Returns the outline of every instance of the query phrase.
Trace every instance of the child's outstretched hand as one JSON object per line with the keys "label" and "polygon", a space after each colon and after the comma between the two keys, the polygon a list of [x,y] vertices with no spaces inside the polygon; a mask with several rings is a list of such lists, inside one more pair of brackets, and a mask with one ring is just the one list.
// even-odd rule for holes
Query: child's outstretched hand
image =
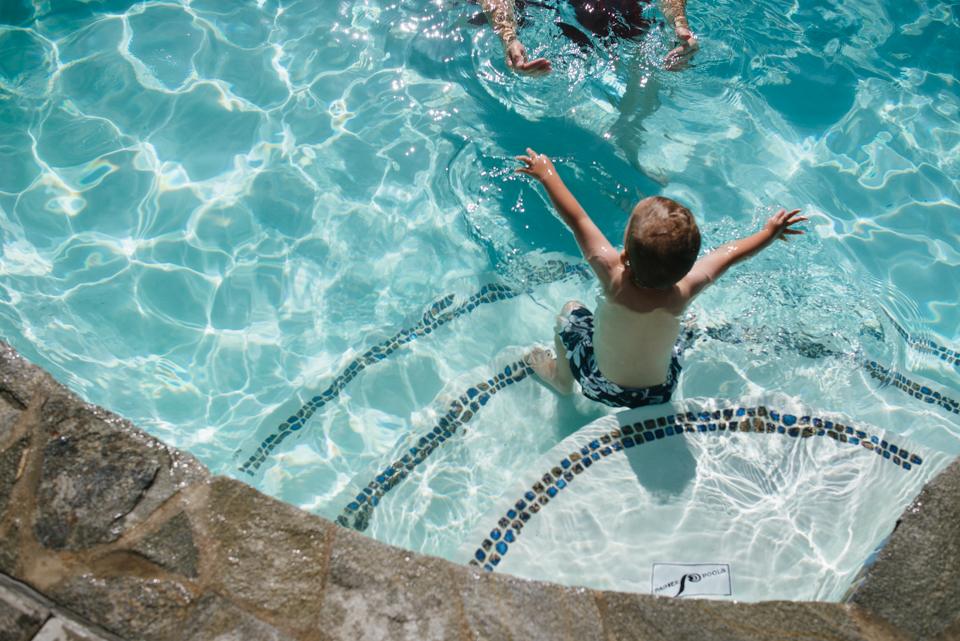
{"label": "child's outstretched hand", "polygon": [[805,234],[804,230],[794,229],[790,226],[808,220],[808,218],[798,216],[801,210],[798,209],[788,212],[784,209],[782,209],[771,217],[764,226],[764,230],[770,231],[773,235],[773,239],[779,239],[787,242],[789,235]]}
{"label": "child's outstretched hand", "polygon": [[551,72],[552,66],[551,62],[541,57],[535,60],[528,60],[526,49],[522,43],[518,40],[514,40],[509,45],[505,46],[506,64],[507,68],[524,75],[528,75],[534,77],[539,77],[547,74]]}
{"label": "child's outstretched hand", "polygon": [[677,46],[667,54],[663,67],[666,71],[679,71],[691,67],[690,61],[695,53],[700,49],[698,40],[688,28],[678,26],[675,30],[677,42]]}
{"label": "child's outstretched hand", "polygon": [[525,167],[516,168],[514,172],[526,174],[533,177],[542,182],[549,177],[557,175],[556,170],[553,164],[547,156],[543,154],[538,154],[531,148],[527,148],[527,155],[517,155],[516,159],[524,163]]}

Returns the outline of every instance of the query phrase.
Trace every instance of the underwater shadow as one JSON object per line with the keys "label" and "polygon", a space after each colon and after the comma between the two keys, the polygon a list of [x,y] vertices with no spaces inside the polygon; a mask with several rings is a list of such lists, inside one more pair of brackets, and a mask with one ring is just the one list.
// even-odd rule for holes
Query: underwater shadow
{"label": "underwater shadow", "polygon": [[696,476],[697,462],[690,451],[685,438],[667,437],[662,440],[625,450],[626,457],[639,482],[654,498],[660,504],[666,503],[684,493]]}
{"label": "underwater shadow", "polygon": [[[564,397],[558,397],[556,411],[557,419],[555,429],[556,443],[560,443],[564,439],[575,433],[585,426],[608,415],[610,411],[597,403],[588,405],[577,403],[574,396]],[[546,386],[543,382],[537,381],[537,383]]]}

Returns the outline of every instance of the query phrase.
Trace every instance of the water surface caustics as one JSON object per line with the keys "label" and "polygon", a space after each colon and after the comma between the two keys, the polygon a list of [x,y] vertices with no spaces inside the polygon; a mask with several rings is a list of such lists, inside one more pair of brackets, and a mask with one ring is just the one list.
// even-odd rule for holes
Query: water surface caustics
{"label": "water surface caustics", "polygon": [[[960,125],[960,29],[955,5],[850,1],[825,2],[688,3],[689,19],[703,46],[691,69],[669,74],[658,67],[671,43],[660,23],[638,42],[571,41],[558,24],[574,20],[566,3],[528,4],[520,36],[534,54],[554,60],[554,73],[537,81],[506,72],[496,36],[476,23],[477,5],[448,2],[140,2],[100,0],[51,4],[3,2],[0,19],[0,336],[91,401],[123,414],[153,434],[200,457],[215,473],[233,474],[270,432],[332,382],[345,365],[421,318],[431,302],[452,294],[461,303],[489,282],[507,283],[525,295],[485,306],[400,349],[360,375],[267,458],[254,482],[266,492],[335,519],[352,487],[384,464],[405,439],[430,426],[457,391],[522,356],[523,346],[551,339],[554,314],[567,299],[594,300],[596,283],[569,278],[527,286],[524,275],[550,259],[578,260],[577,247],[539,188],[513,173],[513,156],[529,146],[556,159],[561,175],[611,240],[621,238],[627,214],[638,199],[656,192],[690,205],[702,227],[706,249],[755,230],[775,207],[801,207],[811,219],[806,237],[779,245],[734,270],[697,301],[698,324],[735,327],[747,336],[780,331],[847,357],[781,354],[777,335],[749,350],[706,339],[690,352],[679,395],[730,397],[763,389],[800,396],[807,403],[845,412],[944,451],[957,450],[957,420],[865,382],[855,355],[866,353],[946,386],[960,387],[955,365],[909,345],[924,340],[956,350],[960,291]],[[455,452],[432,458],[400,497],[406,506],[372,527],[375,536],[444,555],[523,466],[605,409],[581,400],[561,400],[530,381],[499,395]]]}

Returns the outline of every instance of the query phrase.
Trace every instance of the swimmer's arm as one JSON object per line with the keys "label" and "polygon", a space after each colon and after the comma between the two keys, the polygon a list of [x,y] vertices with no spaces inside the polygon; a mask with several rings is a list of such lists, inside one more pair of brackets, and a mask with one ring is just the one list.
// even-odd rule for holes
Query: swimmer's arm
{"label": "swimmer's arm", "polygon": [[660,0],[661,10],[665,17],[670,23],[672,27],[688,27],[686,15],[686,0]]}
{"label": "swimmer's arm", "polygon": [[686,0],[661,0],[661,10],[665,17],[672,27],[676,28],[681,26],[688,27],[685,8],[686,6]]}
{"label": "swimmer's arm", "polygon": [[537,153],[529,147],[526,155],[517,156],[517,160],[523,162],[526,166],[515,169],[516,172],[525,174],[535,178],[542,184],[561,218],[570,228],[585,258],[598,277],[604,290],[607,290],[612,281],[614,271],[619,265],[620,254],[606,238],[562,181],[553,164],[546,155]]}
{"label": "swimmer's arm", "polygon": [[505,47],[511,42],[517,40],[514,4],[514,0],[480,0],[480,3],[485,12],[493,30],[500,38]]}
{"label": "swimmer's arm", "polygon": [[666,55],[664,66],[665,70],[678,71],[687,67],[691,58],[699,48],[699,44],[689,27],[686,14],[686,0],[661,0],[661,10],[665,18],[673,29],[678,45]]}
{"label": "swimmer's arm", "polygon": [[788,236],[806,233],[801,230],[792,228],[792,225],[806,221],[806,217],[797,216],[801,210],[786,211],[782,209],[771,217],[760,231],[750,236],[725,244],[701,258],[679,284],[689,301],[717,280],[732,266],[757,254],[769,246],[777,239],[788,241]]}
{"label": "swimmer's arm", "polygon": [[526,49],[517,36],[514,4],[514,0],[479,0],[494,31],[500,37],[505,53],[505,62],[508,68],[525,75],[538,76],[545,75],[551,71],[551,62],[541,58],[532,61],[528,60]]}

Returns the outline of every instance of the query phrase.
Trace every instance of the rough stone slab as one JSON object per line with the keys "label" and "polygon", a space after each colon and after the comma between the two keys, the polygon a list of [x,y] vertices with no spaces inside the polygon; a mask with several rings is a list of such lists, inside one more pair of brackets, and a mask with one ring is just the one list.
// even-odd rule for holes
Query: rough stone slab
{"label": "rough stone slab", "polygon": [[194,578],[198,576],[199,551],[196,546],[189,520],[185,512],[179,512],[162,525],[157,531],[135,546],[133,551],[161,566],[190,578]]}
{"label": "rough stone slab", "polygon": [[960,617],[954,623],[938,635],[935,637],[935,641],[955,641],[960,639]]}
{"label": "rough stone slab", "polygon": [[0,520],[5,515],[12,490],[21,473],[21,464],[24,452],[30,440],[26,437],[15,440],[0,452]]}
{"label": "rough stone slab", "polygon": [[738,630],[739,638],[746,639],[753,635],[759,638],[769,638],[774,634],[792,638],[829,639],[880,639],[892,641],[910,639],[910,634],[896,628],[869,612],[856,607],[850,608],[834,603],[774,601],[744,604],[725,601],[698,600],[696,604],[699,610],[719,625]]}
{"label": "rough stone slab", "polygon": [[[4,575],[0,573],[0,591],[5,590],[36,606],[47,621],[31,641],[44,640],[44,631],[48,634],[62,634],[68,635],[63,638],[73,641],[72,639],[98,641],[125,641],[121,637],[114,635],[79,617],[75,613],[65,610],[45,596],[23,583]],[[4,639],[3,634],[4,627],[0,626],[0,639]],[[62,637],[53,637],[58,639]]]}
{"label": "rough stone slab", "polygon": [[378,639],[443,640],[460,637],[460,610],[458,594],[451,571],[452,564],[440,559],[389,546],[359,534],[338,527],[329,562],[329,569],[321,614],[320,631],[331,639]]}
{"label": "rough stone slab", "polygon": [[215,593],[208,592],[199,599],[196,608],[180,633],[180,638],[193,641],[294,641],[294,639],[273,627],[238,609]]}
{"label": "rough stone slab", "polygon": [[188,590],[177,582],[154,579],[143,579],[127,575],[100,577],[86,575],[69,580],[65,585],[50,590],[49,597],[61,606],[122,637],[140,640],[154,641],[180,639],[176,633],[188,615],[194,599]]}
{"label": "rough stone slab", "polygon": [[910,636],[879,621],[870,620],[869,616],[855,618],[848,609],[838,604],[777,601],[743,604],[733,602],[677,599],[604,591],[603,597],[607,612],[605,623],[608,637],[623,640],[664,641],[689,638],[701,641],[763,641],[780,638],[796,641],[835,640],[908,640]]}
{"label": "rough stone slab", "polygon": [[50,614],[50,610],[42,603],[4,585],[0,584],[0,641],[26,641],[32,638]]}
{"label": "rough stone slab", "polygon": [[43,389],[59,385],[41,368],[26,361],[7,343],[0,341],[0,438],[4,435],[3,427],[15,412],[21,411],[29,405],[39,388]]}
{"label": "rough stone slab", "polygon": [[565,587],[554,584],[502,575],[492,575],[485,572],[481,573],[463,567],[460,591],[466,623],[469,629],[469,638],[479,638],[492,640],[535,639],[553,640],[568,639],[580,641],[605,640],[602,617],[593,591],[585,588]]}
{"label": "rough stone slab", "polygon": [[330,523],[291,505],[269,497],[241,482],[223,477],[217,477],[212,480],[205,516],[208,534],[216,543],[217,565],[220,575],[220,585],[216,591],[245,610],[256,612],[282,629],[305,632],[316,629],[317,616],[323,588]]}
{"label": "rough stone slab", "polygon": [[19,560],[20,548],[20,530],[18,525],[15,521],[6,526],[0,525],[0,572],[12,575],[15,573],[17,561]]}
{"label": "rough stone slab", "polygon": [[49,619],[31,641],[110,641],[117,637],[107,637],[98,632],[66,619],[54,616]]}
{"label": "rough stone slab", "polygon": [[960,457],[929,482],[899,519],[892,535],[867,573],[865,581],[853,596],[852,602],[872,610],[895,625],[908,631],[920,639],[933,639],[960,620]]}
{"label": "rough stone slab", "polygon": [[210,477],[206,468],[192,457],[169,448],[123,419],[82,401],[70,393],[51,394],[44,402],[40,424],[33,427],[42,455],[42,471],[36,490],[34,524],[34,534],[40,545],[48,549],[74,551],[113,541],[152,513],[159,505],[186,486]]}
{"label": "rough stone slab", "polygon": [[141,447],[116,436],[83,429],[83,425],[75,425],[67,433],[50,440],[43,449],[43,470],[36,496],[37,502],[35,529],[36,540],[44,547],[56,550],[82,550],[97,544],[115,541],[123,533],[118,521],[131,512],[152,484],[162,465],[155,456],[144,455]]}
{"label": "rough stone slab", "polygon": [[10,430],[12,425],[22,413],[19,403],[14,403],[12,399],[6,398],[0,393],[0,441],[4,440]]}

